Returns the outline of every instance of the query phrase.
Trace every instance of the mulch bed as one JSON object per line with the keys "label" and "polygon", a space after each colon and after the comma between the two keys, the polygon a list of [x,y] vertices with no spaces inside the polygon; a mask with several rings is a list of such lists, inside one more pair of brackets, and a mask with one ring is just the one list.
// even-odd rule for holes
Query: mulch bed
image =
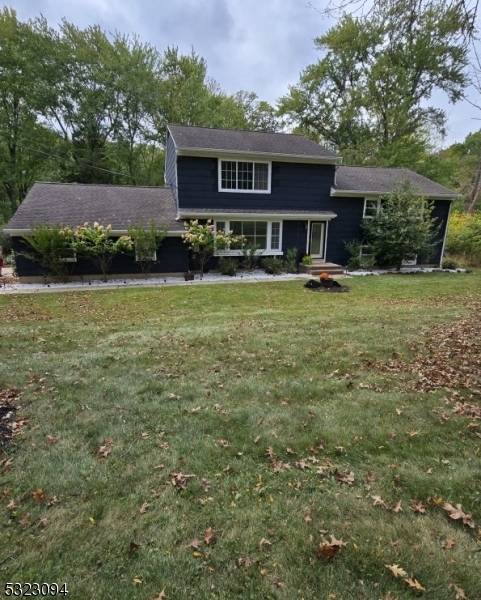
{"label": "mulch bed", "polygon": [[333,280],[333,285],[330,287],[326,287],[321,284],[318,280],[311,279],[303,286],[312,291],[318,292],[337,293],[343,293],[351,291],[349,286],[344,286],[340,284],[335,280]]}

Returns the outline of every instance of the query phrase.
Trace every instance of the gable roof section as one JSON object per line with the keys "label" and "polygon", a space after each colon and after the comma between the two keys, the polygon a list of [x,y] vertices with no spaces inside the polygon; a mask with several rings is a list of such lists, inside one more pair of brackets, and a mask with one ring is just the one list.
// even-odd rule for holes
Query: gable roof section
{"label": "gable roof section", "polygon": [[5,228],[5,232],[14,234],[30,230],[32,226],[48,222],[54,224],[64,224],[74,227],[88,222],[92,225],[96,221],[104,225],[111,225],[113,231],[126,231],[129,225],[142,221],[149,222],[153,219],[160,227],[167,226],[168,231],[183,231],[182,224],[176,221],[177,211],[170,188],[82,184],[47,183],[36,182],[14,215]]}
{"label": "gable roof section", "polygon": [[425,196],[435,199],[445,199],[450,200],[459,196],[455,192],[431,180],[408,169],[381,167],[357,166],[339,166],[336,171],[336,184],[332,189],[332,196],[360,196],[386,194],[402,181],[408,179],[416,190]]}
{"label": "gable roof section", "polygon": [[214,155],[215,153],[253,155],[263,156],[267,159],[271,157],[309,160],[322,163],[339,164],[342,158],[330,150],[303,136],[293,134],[256,132],[239,130],[229,130],[175,125],[169,124],[168,128],[174,141],[178,154],[207,154]]}

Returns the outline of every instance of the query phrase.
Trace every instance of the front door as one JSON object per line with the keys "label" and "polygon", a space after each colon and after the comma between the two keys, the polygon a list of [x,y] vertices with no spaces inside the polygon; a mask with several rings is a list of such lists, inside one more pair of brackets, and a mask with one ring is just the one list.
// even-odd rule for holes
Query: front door
{"label": "front door", "polygon": [[314,258],[324,258],[324,251],[325,229],[325,222],[311,222],[310,237],[310,241],[309,254]]}

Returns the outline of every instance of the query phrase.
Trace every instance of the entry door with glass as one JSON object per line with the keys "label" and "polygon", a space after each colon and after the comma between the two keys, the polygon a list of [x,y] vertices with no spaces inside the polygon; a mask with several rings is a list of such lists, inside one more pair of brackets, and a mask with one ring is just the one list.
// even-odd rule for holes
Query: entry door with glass
{"label": "entry door with glass", "polygon": [[309,251],[310,255],[314,258],[324,258],[325,232],[325,222],[311,222],[310,229],[310,244]]}

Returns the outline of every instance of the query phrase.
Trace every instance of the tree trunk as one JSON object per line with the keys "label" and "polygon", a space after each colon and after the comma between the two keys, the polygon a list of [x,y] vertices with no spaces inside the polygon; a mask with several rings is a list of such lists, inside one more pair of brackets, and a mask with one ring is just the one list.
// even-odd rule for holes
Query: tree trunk
{"label": "tree trunk", "polygon": [[469,213],[474,213],[475,206],[481,187],[481,156],[478,163],[475,181],[471,190],[466,200],[465,205],[465,211]]}

